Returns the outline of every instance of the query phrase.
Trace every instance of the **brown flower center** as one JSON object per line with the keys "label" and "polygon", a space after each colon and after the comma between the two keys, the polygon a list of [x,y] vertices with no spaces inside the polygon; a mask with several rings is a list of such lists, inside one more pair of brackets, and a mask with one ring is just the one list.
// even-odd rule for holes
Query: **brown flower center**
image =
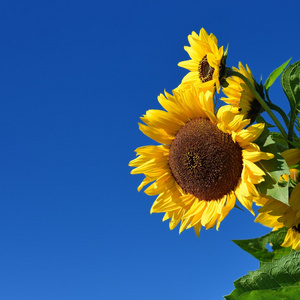
{"label": "brown flower center", "polygon": [[207,55],[205,55],[199,63],[198,69],[199,73],[199,77],[202,83],[209,81],[212,79],[214,71],[214,68],[210,66],[207,59]]}
{"label": "brown flower center", "polygon": [[212,200],[216,200],[221,198],[235,189],[240,179],[243,166],[242,151],[241,147],[231,139],[231,135],[223,132],[214,124],[207,119],[201,118],[196,118],[188,122],[180,129],[172,143],[169,150],[169,166],[176,181],[185,192],[193,195],[199,199],[208,201]]}

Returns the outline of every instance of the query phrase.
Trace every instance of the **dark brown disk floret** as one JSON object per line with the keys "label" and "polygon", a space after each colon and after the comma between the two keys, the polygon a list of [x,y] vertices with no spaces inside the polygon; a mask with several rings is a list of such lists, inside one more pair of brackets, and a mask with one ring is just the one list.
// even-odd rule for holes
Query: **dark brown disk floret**
{"label": "dark brown disk floret", "polygon": [[240,179],[243,166],[242,151],[241,147],[233,141],[231,135],[223,132],[214,124],[210,120],[202,118],[197,118],[190,121],[181,128],[177,134],[170,147],[169,154],[169,165],[172,173],[176,181],[184,191],[193,195],[199,199],[208,201],[220,199],[235,189]]}
{"label": "dark brown disk floret", "polygon": [[198,69],[199,73],[199,77],[202,83],[212,80],[214,71],[214,68],[210,66],[207,59],[207,55],[205,55],[201,61],[199,63]]}

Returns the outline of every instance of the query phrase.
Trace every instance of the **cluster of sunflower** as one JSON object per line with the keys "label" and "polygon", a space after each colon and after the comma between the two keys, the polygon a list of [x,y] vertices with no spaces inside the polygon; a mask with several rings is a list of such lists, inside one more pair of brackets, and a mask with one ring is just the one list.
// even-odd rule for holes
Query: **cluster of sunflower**
{"label": "cluster of sunflower", "polygon": [[[184,47],[191,59],[177,64],[189,71],[178,87],[174,89],[172,94],[166,93],[158,95],[158,101],[164,110],[148,110],[141,119],[144,124],[139,124],[139,130],[159,144],[136,148],[137,157],[128,164],[133,168],[131,174],[144,174],[145,178],[139,186],[138,191],[147,185],[145,193],[151,196],[157,195],[150,213],[164,213],[163,221],[170,219],[170,229],[174,229],[180,222],[179,231],[193,227],[198,236],[202,226],[208,229],[216,226],[217,231],[221,222],[236,205],[241,205],[254,214],[252,207],[253,202],[261,207],[256,221],[275,229],[286,226],[289,230],[282,246],[290,246],[294,249],[300,248],[300,184],[296,185],[291,193],[288,205],[260,192],[257,186],[265,180],[265,171],[257,164],[262,160],[272,160],[275,154],[262,151],[255,142],[262,133],[266,124],[262,122],[258,123],[256,118],[265,110],[257,95],[264,97],[263,87],[255,81],[249,68],[239,63],[239,68],[226,68],[227,49],[218,46],[216,37],[212,34],[208,35],[202,27],[199,34],[193,32],[188,37],[189,45]],[[291,149],[281,153],[290,167],[300,162],[300,149]],[[222,105],[216,105],[215,99],[221,90],[227,97],[220,98]],[[295,171],[292,179],[289,175],[281,180],[296,181],[298,176]]]}

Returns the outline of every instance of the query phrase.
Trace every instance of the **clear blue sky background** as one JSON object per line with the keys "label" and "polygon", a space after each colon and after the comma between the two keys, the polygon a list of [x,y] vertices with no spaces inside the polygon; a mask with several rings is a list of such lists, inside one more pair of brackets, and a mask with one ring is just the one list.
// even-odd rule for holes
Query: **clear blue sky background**
{"label": "clear blue sky background", "polygon": [[[0,174],[0,299],[10,300],[127,299],[131,300],[176,299],[221,299],[233,289],[233,281],[258,267],[258,262],[231,242],[230,240],[257,237],[269,231],[255,222],[250,212],[233,210],[222,223],[219,231],[202,229],[199,240],[191,229],[178,235],[178,228],[170,232],[167,222],[162,223],[162,214],[149,215],[150,208],[155,198],[137,192],[137,187],[143,177],[130,175],[129,161],[135,157],[134,148],[153,143],[137,129],[139,118],[147,109],[160,108],[155,97],[165,89],[169,92],[179,84],[186,71],[178,67],[176,63],[189,58],[183,48],[187,43],[187,35],[203,27],[217,36],[220,46],[229,44],[228,66],[237,66],[239,61],[249,65],[256,79],[266,79],[270,72],[292,56],[294,62],[300,59],[299,18],[299,1],[119,1],[81,1],[75,0],[47,1],[43,0],[29,1],[2,0],[0,6],[0,137],[1,145]],[[287,108],[278,80],[270,94],[275,103]]]}

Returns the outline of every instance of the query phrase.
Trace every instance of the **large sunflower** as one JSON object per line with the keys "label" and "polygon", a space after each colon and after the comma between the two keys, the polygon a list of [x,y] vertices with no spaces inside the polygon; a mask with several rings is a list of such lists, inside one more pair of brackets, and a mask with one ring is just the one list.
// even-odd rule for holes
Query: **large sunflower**
{"label": "large sunflower", "polygon": [[201,225],[211,229],[217,223],[217,230],[220,223],[234,206],[237,198],[242,205],[252,212],[252,201],[260,196],[254,185],[263,181],[264,172],[253,163],[263,159],[270,159],[274,155],[262,152],[256,144],[252,143],[262,132],[264,124],[256,124],[244,129],[250,120],[242,120],[242,116],[231,113],[231,106],[227,105],[220,108],[216,115],[214,112],[213,93],[209,91],[198,93],[196,87],[188,90],[175,90],[173,96],[167,93],[159,96],[158,100],[165,110],[148,110],[141,119],[147,125],[139,124],[140,131],[162,145],[139,147],[136,151],[138,157],[131,161],[129,165],[136,168],[131,171],[132,174],[144,174],[145,178],[138,188],[139,192],[145,185],[153,182],[144,192],[149,195],[158,195],[151,209],[151,213],[165,212],[164,220],[170,219],[170,229],[174,229],[181,220],[180,231],[193,227],[198,236]]}
{"label": "large sunflower", "polygon": [[[287,247],[292,246],[292,249],[296,250],[300,249],[300,183],[297,184],[290,195],[289,202],[289,206],[271,197],[261,197],[257,202],[258,205],[262,205],[262,207],[258,210],[259,214],[255,220],[255,221],[264,225],[272,228],[276,230],[284,226],[288,228],[288,230],[282,245],[283,247]],[[300,149],[291,149],[283,152],[282,154],[286,161],[289,166],[292,166],[300,161]],[[299,171],[291,168],[291,179],[298,182]]]}
{"label": "large sunflower", "polygon": [[[253,93],[245,82],[239,77],[234,76],[226,78],[228,85],[227,87],[223,88],[223,92],[228,98],[223,97],[220,99],[236,108],[237,111],[253,122],[257,116],[261,111],[262,108],[260,104]],[[245,76],[251,83],[255,88],[255,82],[252,75],[251,71],[247,65],[245,69],[239,61],[239,69],[233,67],[233,70],[238,72]]]}
{"label": "large sunflower", "polygon": [[178,64],[179,66],[187,69],[190,71],[183,79],[180,87],[185,88],[190,86],[194,84],[199,88],[204,91],[208,90],[215,91],[215,87],[218,93],[220,90],[220,72],[222,68],[223,47],[218,48],[217,41],[216,37],[211,33],[209,36],[203,27],[200,31],[199,35],[195,32],[188,36],[188,40],[190,44],[190,47],[186,46],[184,48],[188,53],[191,59],[192,60],[183,61]]}

